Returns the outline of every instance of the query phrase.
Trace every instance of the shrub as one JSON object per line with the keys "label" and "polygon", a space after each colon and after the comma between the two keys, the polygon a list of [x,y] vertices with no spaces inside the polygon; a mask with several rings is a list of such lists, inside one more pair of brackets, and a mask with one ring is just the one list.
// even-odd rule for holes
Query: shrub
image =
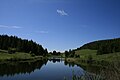
{"label": "shrub", "polygon": [[75,55],[75,58],[80,58],[80,55]]}
{"label": "shrub", "polygon": [[9,54],[12,54],[16,52],[16,48],[9,48],[8,51]]}
{"label": "shrub", "polygon": [[91,54],[90,56],[89,54],[87,62],[90,63],[92,63],[93,59]]}

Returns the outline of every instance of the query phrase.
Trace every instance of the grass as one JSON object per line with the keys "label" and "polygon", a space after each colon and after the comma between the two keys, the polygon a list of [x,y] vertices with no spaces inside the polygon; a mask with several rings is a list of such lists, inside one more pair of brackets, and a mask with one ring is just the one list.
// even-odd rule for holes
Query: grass
{"label": "grass", "polygon": [[63,53],[59,54],[61,55],[54,55],[48,54],[48,57],[52,57],[59,58],[65,58],[65,54]]}
{"label": "grass", "polygon": [[92,57],[96,57],[95,56],[97,52],[97,50],[84,49],[82,50],[75,51],[75,54],[80,55],[80,58],[83,59],[87,59],[90,54]]}
{"label": "grass", "polygon": [[24,59],[31,58],[31,55],[30,54],[17,52],[18,53],[12,54],[4,53],[0,53],[0,59],[9,59],[13,58]]}
{"label": "grass", "polygon": [[17,61],[21,60],[19,61],[24,60],[30,60],[40,58],[42,58],[42,56],[32,56],[31,54],[22,52],[17,52],[12,54],[8,54],[6,50],[0,50],[0,61]]}
{"label": "grass", "polygon": [[[85,70],[85,74],[81,76],[75,75],[73,74],[72,80],[120,80],[120,65],[116,64],[110,64],[108,65],[107,66],[107,67],[103,69],[102,68],[99,70],[102,70],[98,73],[100,74],[95,74],[90,72],[90,74],[87,70],[87,73]],[[91,69],[94,70],[94,69],[95,68]],[[97,72],[98,72],[98,71],[97,70]]]}
{"label": "grass", "polygon": [[[81,64],[87,68],[86,71],[89,71],[89,66],[97,66],[95,67],[99,66],[100,70],[100,72],[98,71],[96,71],[100,73],[97,73],[106,79],[102,79],[105,80],[120,80],[120,52],[107,54],[99,55],[95,55],[97,54],[97,50],[83,49],[84,50],[79,50],[75,52],[76,55],[80,55],[80,58],[68,58],[65,60],[71,63],[74,63],[80,65],[81,65]],[[82,79],[81,76],[76,76],[71,80],[88,80],[90,79],[85,79],[86,76],[82,76]],[[87,62],[89,59],[87,58],[91,55],[92,56],[92,60],[95,61],[91,64],[92,63],[88,64]],[[99,78],[101,77],[94,76],[89,80],[103,80]],[[94,72],[94,68],[91,68],[90,73],[92,69],[93,73]],[[87,76],[88,78],[91,76]]]}
{"label": "grass", "polygon": [[91,55],[93,59],[93,60],[100,61],[105,60],[103,61],[111,62],[118,61],[119,60],[120,62],[120,52],[107,54],[99,55],[95,55],[97,54],[97,50],[83,49],[84,50],[79,50],[75,52],[75,54],[80,55],[80,59],[83,60],[87,60],[89,55]]}
{"label": "grass", "polygon": [[100,65],[104,66],[102,65],[106,66],[110,63],[116,63],[117,61],[117,64],[120,64],[120,52],[107,54],[99,55],[95,55],[97,54],[97,50],[83,49],[84,50],[79,50],[75,52],[76,55],[80,55],[80,58],[74,58],[76,57],[72,58],[66,58],[65,60],[70,63],[74,63],[78,65],[82,65],[80,64],[84,65],[88,65],[89,61],[90,61],[89,56],[93,57],[92,58],[92,65],[97,66],[102,66]]}

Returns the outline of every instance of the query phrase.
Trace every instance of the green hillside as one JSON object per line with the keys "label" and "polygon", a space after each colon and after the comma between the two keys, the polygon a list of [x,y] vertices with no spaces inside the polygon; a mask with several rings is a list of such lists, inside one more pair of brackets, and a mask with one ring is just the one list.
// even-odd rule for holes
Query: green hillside
{"label": "green hillside", "polygon": [[120,62],[120,52],[117,52],[113,54],[114,53],[109,54],[97,55],[97,50],[83,49],[81,50],[79,50],[75,51],[75,54],[80,55],[80,59],[83,60],[88,60],[88,58],[91,54],[93,60],[99,61],[103,61],[102,60],[110,62],[117,61],[119,60]]}
{"label": "green hillside", "polygon": [[[112,63],[119,62],[120,64],[120,38],[115,38],[117,39],[113,39],[101,40],[88,43],[82,46],[81,47],[74,50],[73,50],[75,54],[74,57],[69,57],[68,56],[67,61],[72,62],[76,62],[74,63],[80,64],[82,62],[89,63],[89,62],[97,64],[100,63],[101,65],[104,61],[105,65],[107,63]],[[70,56],[70,53],[69,54]]]}
{"label": "green hillside", "polygon": [[115,38],[117,39],[112,39],[100,40],[92,42],[85,44],[79,48],[75,49],[77,50],[88,49],[94,50],[97,50],[97,54],[106,54],[111,53],[120,52],[120,38]]}

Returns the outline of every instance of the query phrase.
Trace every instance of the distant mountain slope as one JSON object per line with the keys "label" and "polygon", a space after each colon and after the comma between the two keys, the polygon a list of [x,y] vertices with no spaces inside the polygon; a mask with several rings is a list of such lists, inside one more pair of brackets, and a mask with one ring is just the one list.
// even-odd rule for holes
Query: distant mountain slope
{"label": "distant mountain slope", "polygon": [[26,39],[22,39],[15,36],[1,35],[0,36],[0,49],[5,50],[9,50],[11,48],[19,52],[33,53],[36,55],[43,55],[46,51],[47,50],[43,50],[45,49],[40,45],[35,42],[34,43],[31,39],[30,41]]}
{"label": "distant mountain slope", "polygon": [[120,52],[120,38],[117,38],[113,39],[109,39],[96,41],[85,44],[79,48],[75,49],[77,50],[86,49],[98,50],[98,52],[96,53],[101,54],[112,53],[116,52]]}

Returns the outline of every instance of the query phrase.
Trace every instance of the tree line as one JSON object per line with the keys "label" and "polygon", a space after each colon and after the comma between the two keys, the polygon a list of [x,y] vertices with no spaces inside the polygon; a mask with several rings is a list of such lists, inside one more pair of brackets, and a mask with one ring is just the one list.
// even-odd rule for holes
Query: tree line
{"label": "tree line", "polygon": [[116,39],[112,39],[100,40],[88,43],[79,48],[78,48],[75,50],[88,49],[97,50],[97,54],[105,54],[117,52],[120,52],[120,38],[114,38]]}
{"label": "tree line", "polygon": [[70,49],[68,50],[70,51],[65,51],[64,54],[65,52],[65,57],[74,57],[75,53],[75,51]]}
{"label": "tree line", "polygon": [[13,51],[11,50],[19,52],[24,52],[33,54],[38,55],[46,55],[48,52],[46,48],[45,50],[42,46],[42,45],[37,44],[37,43],[32,41],[32,40],[23,39],[19,38],[16,36],[1,35],[0,36],[0,49],[5,50],[9,50]]}
{"label": "tree line", "polygon": [[73,49],[74,50],[69,49],[69,51],[65,51],[64,53],[66,58],[70,57],[74,58],[73,57],[77,58],[81,57],[79,55],[75,54],[75,50]]}
{"label": "tree line", "polygon": [[61,54],[61,52],[58,52],[54,50],[53,52],[49,52],[49,54],[53,55],[57,55],[56,56]]}

